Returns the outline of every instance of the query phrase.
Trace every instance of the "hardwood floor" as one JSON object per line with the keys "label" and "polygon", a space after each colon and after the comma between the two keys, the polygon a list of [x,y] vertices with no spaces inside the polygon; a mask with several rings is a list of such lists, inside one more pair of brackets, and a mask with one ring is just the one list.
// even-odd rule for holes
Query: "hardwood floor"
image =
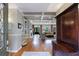
{"label": "hardwood floor", "polygon": [[21,48],[21,50],[20,50],[16,53],[9,53],[9,56],[21,56],[24,51],[35,51],[40,52],[45,51],[46,52],[50,52],[50,55],[52,55],[52,47],[48,48],[46,48],[45,44],[46,43],[41,41],[40,46],[37,48],[36,49],[32,43],[32,40],[30,39],[27,45]]}

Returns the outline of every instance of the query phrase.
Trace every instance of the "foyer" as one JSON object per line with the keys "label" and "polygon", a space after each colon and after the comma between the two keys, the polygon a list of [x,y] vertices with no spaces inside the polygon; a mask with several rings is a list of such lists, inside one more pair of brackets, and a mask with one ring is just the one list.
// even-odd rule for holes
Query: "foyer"
{"label": "foyer", "polygon": [[5,55],[10,56],[79,56],[79,25],[78,27],[79,23],[79,9],[78,11],[79,7],[79,4],[77,3],[3,3],[1,4],[0,5],[0,10],[1,10],[0,12],[1,16],[0,25],[0,39],[1,37],[0,42],[0,55],[5,56]]}

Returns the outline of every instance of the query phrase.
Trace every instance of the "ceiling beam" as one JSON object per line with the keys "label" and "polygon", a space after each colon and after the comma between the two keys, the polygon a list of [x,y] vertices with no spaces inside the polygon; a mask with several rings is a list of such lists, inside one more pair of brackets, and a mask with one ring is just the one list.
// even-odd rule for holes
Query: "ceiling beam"
{"label": "ceiling beam", "polygon": [[[42,15],[42,12],[23,12],[25,16],[26,15]],[[56,12],[44,12],[44,15],[56,15]]]}

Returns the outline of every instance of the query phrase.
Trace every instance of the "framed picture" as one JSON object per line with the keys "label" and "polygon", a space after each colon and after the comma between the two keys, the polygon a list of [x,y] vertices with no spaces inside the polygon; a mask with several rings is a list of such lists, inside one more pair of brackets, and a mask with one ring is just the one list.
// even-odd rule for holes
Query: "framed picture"
{"label": "framed picture", "polygon": [[22,27],[21,23],[18,23],[18,29],[21,29]]}

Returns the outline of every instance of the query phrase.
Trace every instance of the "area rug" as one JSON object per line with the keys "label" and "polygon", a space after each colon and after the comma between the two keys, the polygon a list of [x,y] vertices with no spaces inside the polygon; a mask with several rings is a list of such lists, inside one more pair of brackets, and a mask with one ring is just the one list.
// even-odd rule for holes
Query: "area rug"
{"label": "area rug", "polygon": [[50,56],[50,53],[48,52],[25,52],[21,55],[24,56]]}

